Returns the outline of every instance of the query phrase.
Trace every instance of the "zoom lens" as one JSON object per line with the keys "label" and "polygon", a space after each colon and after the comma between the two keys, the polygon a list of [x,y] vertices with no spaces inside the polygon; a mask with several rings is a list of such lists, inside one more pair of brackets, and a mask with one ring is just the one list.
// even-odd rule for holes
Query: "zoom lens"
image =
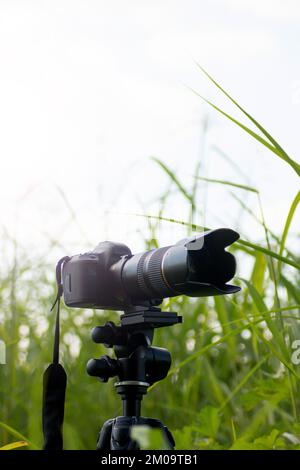
{"label": "zoom lens", "polygon": [[224,249],[240,237],[235,231],[225,228],[206,232],[196,236],[182,240],[176,244],[133,255],[127,245],[108,241],[102,242],[91,252],[73,256],[64,263],[62,274],[64,299],[67,306],[121,310],[146,302],[158,305],[163,298],[172,297],[183,294],[190,296],[211,296],[234,293],[240,288],[226,283],[234,276],[236,268],[235,257]]}
{"label": "zoom lens", "polygon": [[226,229],[220,229],[203,233],[202,235],[183,240],[175,245],[165,247],[134,255],[127,260],[123,267],[122,274],[122,283],[130,298],[134,301],[170,297],[182,294],[193,296],[217,295],[236,292],[240,288],[226,284],[235,274],[236,265],[234,255],[225,251],[225,247],[237,240],[238,234],[232,230]]}

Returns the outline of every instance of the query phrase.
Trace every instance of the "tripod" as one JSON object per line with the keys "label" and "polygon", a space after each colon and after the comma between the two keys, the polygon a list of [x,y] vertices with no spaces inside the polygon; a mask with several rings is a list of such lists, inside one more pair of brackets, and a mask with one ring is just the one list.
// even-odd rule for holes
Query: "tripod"
{"label": "tripod", "polygon": [[135,425],[145,425],[155,429],[160,429],[168,448],[173,449],[175,445],[174,439],[166,426],[158,419],[141,417],[141,402],[149,386],[165,378],[171,365],[171,356],[168,350],[151,346],[155,328],[174,325],[182,322],[182,317],[172,312],[162,312],[159,308],[142,306],[129,308],[121,317],[121,323],[118,327],[112,322],[108,322],[103,326],[95,327],[92,331],[92,340],[114,350],[116,360],[106,355],[98,359],[90,359],[87,365],[87,371],[89,375],[97,377],[103,382],[107,382],[109,378],[117,376],[119,380],[115,384],[116,391],[121,396],[123,407],[123,415],[109,420],[105,422],[99,434],[97,445],[97,450],[130,450],[139,449],[138,444],[131,437],[131,427]]}

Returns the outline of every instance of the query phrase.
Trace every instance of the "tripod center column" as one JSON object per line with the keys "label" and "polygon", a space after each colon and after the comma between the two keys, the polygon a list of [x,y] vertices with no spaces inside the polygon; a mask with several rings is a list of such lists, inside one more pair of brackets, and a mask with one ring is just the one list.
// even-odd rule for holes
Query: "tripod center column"
{"label": "tripod center column", "polygon": [[123,410],[123,415],[128,417],[132,416],[141,417],[141,403],[143,396],[147,393],[147,389],[150,385],[146,382],[137,381],[131,380],[119,382],[118,381],[115,385],[117,392],[122,398]]}

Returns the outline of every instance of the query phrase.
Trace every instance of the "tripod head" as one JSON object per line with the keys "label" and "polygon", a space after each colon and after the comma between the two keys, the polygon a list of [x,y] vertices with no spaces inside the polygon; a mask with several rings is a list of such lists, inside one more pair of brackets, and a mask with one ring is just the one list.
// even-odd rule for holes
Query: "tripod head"
{"label": "tripod head", "polygon": [[149,386],[167,376],[171,363],[171,355],[167,349],[151,346],[155,328],[174,325],[182,322],[182,318],[173,312],[161,312],[160,308],[142,306],[129,308],[121,317],[121,323],[118,327],[112,322],[108,322],[103,326],[97,326],[92,331],[92,338],[95,343],[103,344],[109,348],[113,348],[116,358],[105,355],[97,359],[90,359],[87,365],[87,371],[89,375],[97,377],[103,382],[107,382],[109,378],[118,376],[118,380],[115,384],[117,392],[121,397],[123,405],[123,415],[105,422],[99,436],[97,450],[125,450],[137,448],[137,444],[131,438],[131,427],[137,424],[158,428],[162,431],[168,448],[173,448],[175,443],[170,432],[159,420],[141,417],[141,402]]}
{"label": "tripod head", "polygon": [[94,342],[103,344],[109,348],[113,348],[117,359],[113,359],[107,355],[103,356],[99,359],[91,359],[87,365],[87,371],[89,375],[97,377],[103,382],[107,382],[109,378],[118,376],[119,380],[116,384],[117,388],[126,382],[135,382],[147,387],[155,382],[159,381],[166,377],[171,364],[171,358],[170,354],[166,349],[151,346],[153,339],[155,328],[173,325],[182,321],[183,318],[172,312],[163,312],[158,308],[132,307],[121,316],[121,325],[117,326],[112,322],[108,322],[103,326],[95,327],[92,331],[91,335]]}
{"label": "tripod head", "polygon": [[88,360],[87,369],[88,374],[96,377],[103,382],[107,382],[109,378],[117,376],[119,380],[115,383],[116,391],[121,397],[123,405],[123,416],[106,421],[100,433],[96,449],[102,450],[115,449],[136,449],[136,444],[131,438],[131,427],[136,424],[149,426],[153,428],[159,428],[162,432],[169,449],[174,447],[174,441],[168,429],[158,420],[141,417],[141,402],[143,397],[147,392],[148,387],[154,383],[163,379],[167,376],[171,363],[171,356],[168,350],[152,346],[153,337],[155,328],[174,325],[182,322],[182,318],[173,312],[163,312],[157,307],[135,306],[125,311],[121,318],[119,327],[112,322],[108,322],[103,326],[94,327],[91,335],[94,342],[102,344],[109,348],[113,348],[116,358],[105,355],[97,359]]}

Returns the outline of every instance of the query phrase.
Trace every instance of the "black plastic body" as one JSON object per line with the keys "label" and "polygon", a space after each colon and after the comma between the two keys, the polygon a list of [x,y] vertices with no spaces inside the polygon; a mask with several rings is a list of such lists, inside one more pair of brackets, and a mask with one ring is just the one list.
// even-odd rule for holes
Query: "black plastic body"
{"label": "black plastic body", "polygon": [[211,296],[234,293],[240,288],[226,283],[235,275],[236,264],[234,256],[224,249],[240,237],[237,233],[229,229],[217,229],[181,241],[174,245],[152,250],[142,253],[133,255],[126,245],[107,241],[101,243],[91,252],[71,257],[63,266],[62,277],[64,300],[67,306],[119,310],[125,310],[131,306],[140,305],[147,307],[160,304],[163,298],[177,296],[183,294],[190,296]]}

